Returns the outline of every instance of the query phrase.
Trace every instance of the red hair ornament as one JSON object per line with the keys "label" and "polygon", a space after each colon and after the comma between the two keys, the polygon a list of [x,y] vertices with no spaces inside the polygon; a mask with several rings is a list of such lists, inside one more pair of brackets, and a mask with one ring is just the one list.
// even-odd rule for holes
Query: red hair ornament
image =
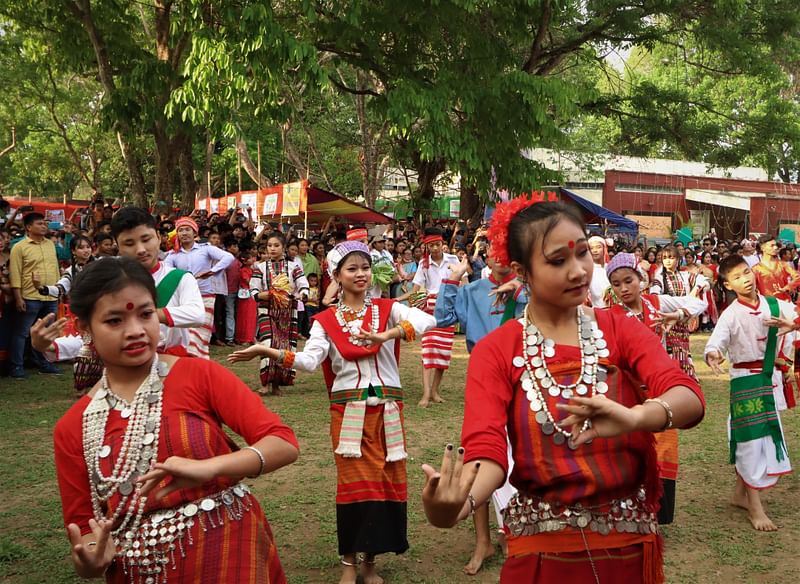
{"label": "red hair ornament", "polygon": [[510,260],[508,256],[508,227],[512,218],[520,212],[534,204],[544,202],[553,202],[558,200],[555,192],[535,191],[531,193],[524,193],[518,197],[505,203],[499,203],[496,207],[490,226],[487,232],[487,236],[492,246],[492,254],[499,263],[506,266],[510,266]]}

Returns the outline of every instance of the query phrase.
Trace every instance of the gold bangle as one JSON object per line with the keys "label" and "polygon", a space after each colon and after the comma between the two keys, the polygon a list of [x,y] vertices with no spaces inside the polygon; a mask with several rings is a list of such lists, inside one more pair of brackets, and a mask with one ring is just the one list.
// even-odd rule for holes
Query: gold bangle
{"label": "gold bangle", "polygon": [[651,402],[659,404],[665,411],[667,415],[667,420],[664,426],[660,429],[655,431],[656,433],[663,432],[667,430],[672,429],[673,425],[673,413],[670,405],[665,401],[659,398],[651,398],[645,400],[644,404]]}

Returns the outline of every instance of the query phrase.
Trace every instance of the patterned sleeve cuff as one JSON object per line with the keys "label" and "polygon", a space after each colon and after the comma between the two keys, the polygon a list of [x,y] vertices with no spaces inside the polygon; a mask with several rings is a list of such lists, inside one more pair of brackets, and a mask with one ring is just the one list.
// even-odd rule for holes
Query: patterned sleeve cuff
{"label": "patterned sleeve cuff", "polygon": [[401,320],[397,326],[402,330],[404,340],[408,342],[414,341],[416,337],[416,332],[412,324],[407,320]]}
{"label": "patterned sleeve cuff", "polygon": [[285,369],[292,369],[295,361],[296,355],[293,351],[284,351],[281,366]]}
{"label": "patterned sleeve cuff", "polygon": [[457,281],[448,279],[443,279],[442,282],[443,285],[450,285],[459,286],[461,282]]}

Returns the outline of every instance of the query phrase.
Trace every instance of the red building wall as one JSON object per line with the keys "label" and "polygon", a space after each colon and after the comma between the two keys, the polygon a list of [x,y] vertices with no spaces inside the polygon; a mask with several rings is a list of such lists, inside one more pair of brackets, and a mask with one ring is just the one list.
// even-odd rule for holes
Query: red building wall
{"label": "red building wall", "polygon": [[749,232],[767,232],[776,233],[780,223],[800,223],[800,185],[781,183],[707,177],[696,177],[613,170],[608,170],[605,174],[603,194],[603,206],[620,214],[672,214],[676,228],[689,218],[689,210],[705,207],[685,199],[686,189],[699,189],[764,193],[765,197],[751,197],[749,216],[747,218]]}

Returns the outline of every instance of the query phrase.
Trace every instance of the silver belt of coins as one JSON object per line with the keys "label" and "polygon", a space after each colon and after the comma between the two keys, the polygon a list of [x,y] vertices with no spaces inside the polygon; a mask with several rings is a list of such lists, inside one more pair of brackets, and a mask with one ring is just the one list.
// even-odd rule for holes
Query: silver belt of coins
{"label": "silver belt of coins", "polygon": [[145,517],[137,531],[126,531],[121,538],[121,546],[117,553],[117,557],[125,573],[134,572],[130,581],[139,584],[166,584],[170,563],[172,569],[176,569],[175,555],[176,549],[182,559],[186,557],[186,546],[193,546],[192,528],[197,522],[204,532],[224,525],[225,521],[240,520],[251,507],[250,490],[246,485],[240,483],[218,493],[175,508],[158,510]]}
{"label": "silver belt of coins", "polygon": [[556,503],[551,503],[537,497],[519,493],[512,498],[503,513],[504,523],[512,535],[518,536],[560,531],[567,529],[589,529],[602,535],[608,535],[613,530],[622,533],[636,533],[645,534],[656,533],[658,528],[657,515],[646,503],[645,490],[641,487],[635,495],[624,499],[618,499],[600,506],[586,507],[580,504],[567,506]]}

